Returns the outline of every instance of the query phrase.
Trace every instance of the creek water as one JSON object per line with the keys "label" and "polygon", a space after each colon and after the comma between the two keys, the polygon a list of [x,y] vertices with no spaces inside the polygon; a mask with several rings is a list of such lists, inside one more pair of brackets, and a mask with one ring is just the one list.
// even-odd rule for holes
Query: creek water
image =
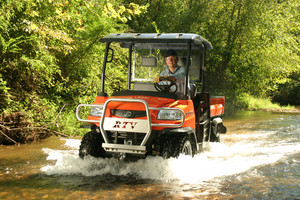
{"label": "creek water", "polygon": [[27,145],[13,146],[0,146],[0,199],[147,199],[300,199],[300,114],[294,113],[250,112],[243,111],[229,117],[225,117],[224,122],[228,129],[228,134],[222,135],[220,143],[211,143],[210,149],[193,157],[181,156],[177,159],[169,159],[165,160],[160,157],[151,157],[135,162],[129,162],[119,161],[115,159],[87,158],[83,160],[78,157],[78,150],[80,143],[80,139],[63,139],[52,137],[40,142]]}

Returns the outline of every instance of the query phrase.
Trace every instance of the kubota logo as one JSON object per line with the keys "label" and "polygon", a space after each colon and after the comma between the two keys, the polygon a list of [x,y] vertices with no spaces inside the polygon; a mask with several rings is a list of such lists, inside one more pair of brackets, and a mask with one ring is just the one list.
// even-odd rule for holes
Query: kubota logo
{"label": "kubota logo", "polygon": [[133,130],[134,128],[138,123],[139,122],[126,122],[116,121],[115,126],[114,124],[113,128],[119,128],[126,129],[129,125],[129,129],[131,127]]}

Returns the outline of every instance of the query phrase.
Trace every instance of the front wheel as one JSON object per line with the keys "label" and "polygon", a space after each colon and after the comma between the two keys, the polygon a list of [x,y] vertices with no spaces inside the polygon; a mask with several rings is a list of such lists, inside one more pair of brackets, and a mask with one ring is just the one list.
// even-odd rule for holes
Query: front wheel
{"label": "front wheel", "polygon": [[174,147],[176,143],[176,142],[174,137],[166,136],[161,136],[160,141],[160,156],[161,156],[166,159],[171,158],[169,157],[174,157]]}
{"label": "front wheel", "polygon": [[179,147],[176,153],[176,157],[177,157],[181,154],[192,156],[194,156],[195,155],[196,147],[195,141],[191,135],[187,135],[182,137],[179,139]]}
{"label": "front wheel", "polygon": [[106,154],[104,149],[102,148],[102,144],[104,141],[101,135],[95,132],[91,131],[87,133],[86,133],[82,139],[81,144],[79,150],[79,157],[83,159],[86,156],[98,157],[102,157],[104,158]]}
{"label": "front wheel", "polygon": [[161,138],[161,142],[160,147],[161,145],[160,155],[164,158],[177,157],[181,154],[192,156],[194,156],[196,151],[196,145],[195,140],[192,135],[181,135],[177,136],[173,135],[169,135],[171,136],[163,137]]}

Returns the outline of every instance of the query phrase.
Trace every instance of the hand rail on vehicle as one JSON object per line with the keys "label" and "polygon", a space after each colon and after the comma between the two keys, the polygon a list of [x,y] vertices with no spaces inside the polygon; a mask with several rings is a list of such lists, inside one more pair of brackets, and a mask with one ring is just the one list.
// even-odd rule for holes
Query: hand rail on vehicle
{"label": "hand rail on vehicle", "polygon": [[143,140],[140,146],[144,146],[150,135],[152,130],[151,125],[151,120],[148,103],[144,100],[138,99],[129,99],[115,98],[111,98],[113,99],[108,99],[105,103],[103,108],[103,112],[102,116],[100,120],[100,130],[104,139],[105,143],[109,143],[106,132],[104,128],[104,125],[105,115],[108,103],[113,101],[126,102],[135,102],[142,103],[145,105],[146,109],[147,122],[148,130],[146,131],[146,135]]}
{"label": "hand rail on vehicle", "polygon": [[[173,108],[157,107],[149,107],[149,110],[177,110],[181,112],[183,117],[180,124],[165,124],[161,123],[155,124],[156,123],[151,123],[151,126],[161,126],[165,127],[178,128],[182,126],[185,120],[185,115],[183,111],[181,109],[177,108]],[[81,119],[79,115],[80,109],[80,107],[99,107],[99,105],[102,105],[103,107],[103,104],[80,104],[76,109],[76,116],[78,120],[84,122],[99,123],[99,120],[93,120]]]}

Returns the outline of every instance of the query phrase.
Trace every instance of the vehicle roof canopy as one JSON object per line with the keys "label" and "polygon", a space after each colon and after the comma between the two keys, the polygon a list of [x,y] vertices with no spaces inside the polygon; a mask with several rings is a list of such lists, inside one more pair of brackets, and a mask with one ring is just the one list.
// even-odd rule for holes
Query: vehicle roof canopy
{"label": "vehicle roof canopy", "polygon": [[205,49],[212,49],[212,46],[210,42],[201,36],[196,34],[188,33],[166,33],[162,34],[154,33],[123,33],[121,34],[110,34],[101,39],[100,38],[100,42],[119,42],[125,47],[129,47],[131,42],[132,43],[170,43],[185,44],[190,43],[194,46],[200,46],[204,45]]}

